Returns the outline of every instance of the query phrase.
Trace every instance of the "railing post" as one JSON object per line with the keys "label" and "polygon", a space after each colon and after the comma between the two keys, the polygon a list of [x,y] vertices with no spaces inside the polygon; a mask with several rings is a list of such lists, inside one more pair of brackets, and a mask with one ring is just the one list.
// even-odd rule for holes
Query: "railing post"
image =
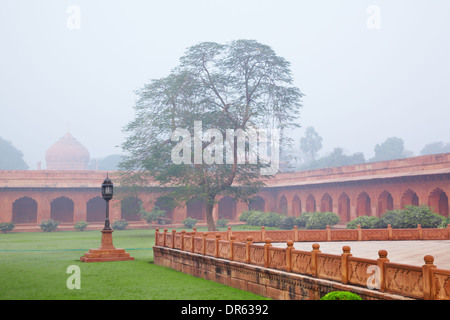
{"label": "railing post", "polygon": [[234,259],[234,247],[233,247],[235,240],[236,237],[233,235],[231,235],[230,238],[229,243],[230,241],[230,255],[229,257],[232,262]]}
{"label": "railing post", "polygon": [[228,239],[231,239],[232,231],[230,225],[228,228]]}
{"label": "railing post", "polygon": [[265,226],[261,226],[261,241],[263,241],[266,237],[266,233]]}
{"label": "railing post", "polygon": [[361,225],[357,225],[357,231],[358,237],[358,241],[362,241],[362,230]]}
{"label": "railing post", "polygon": [[159,232],[159,228],[155,228],[155,245],[158,245]]}
{"label": "railing post", "polygon": [[379,282],[380,280],[379,286],[380,291],[385,292],[386,288],[385,263],[389,262],[389,260],[387,257],[388,254],[386,250],[379,250],[378,253],[379,257],[377,260],[377,265],[379,269]]}
{"label": "railing post", "polygon": [[393,237],[392,232],[392,228],[390,224],[387,226],[388,232],[388,240],[392,240]]}
{"label": "railing post", "polygon": [[349,272],[348,263],[348,257],[353,255],[350,253],[351,249],[349,246],[343,246],[343,252],[341,255],[341,264],[342,278],[342,282],[343,284],[347,284],[348,282],[348,270]]}
{"label": "railing post", "polygon": [[181,232],[181,249],[179,250],[184,251],[184,237],[186,232],[187,231],[183,230]]}
{"label": "railing post", "polygon": [[172,243],[171,248],[174,249],[175,247],[175,239],[176,229],[173,229],[172,232]]}
{"label": "railing post", "polygon": [[288,240],[287,242],[286,255],[286,271],[289,272],[292,270],[291,263],[291,252],[293,249],[293,242],[292,240]]}
{"label": "railing post", "polygon": [[315,242],[312,246],[313,250],[311,252],[311,270],[312,276],[316,277],[318,273],[317,260],[317,254],[321,252],[319,249],[320,249],[320,245],[316,243]]}
{"label": "railing post", "polygon": [[168,229],[164,229],[163,238],[163,246],[166,247],[166,236]]}
{"label": "railing post", "polygon": [[249,236],[247,237],[246,248],[246,262],[249,263],[250,263],[250,246],[253,242],[253,240],[251,236]]}
{"label": "railing post", "polygon": [[326,237],[327,241],[331,241],[331,230],[329,225],[327,225],[326,228]]}
{"label": "railing post", "polygon": [[418,224],[417,226],[418,234],[418,239],[421,240],[423,239],[423,231],[421,225],[422,224]]}
{"label": "railing post", "polygon": [[197,228],[195,227],[193,227],[193,237],[196,236],[197,232]]}
{"label": "railing post", "polygon": [[267,268],[269,267],[270,263],[269,249],[271,246],[271,239],[267,239],[265,240],[264,249],[264,267]]}
{"label": "railing post", "polygon": [[448,235],[448,239],[450,239],[450,224],[448,224],[447,227]]}
{"label": "railing post", "polygon": [[219,241],[221,237],[222,236],[218,233],[216,234],[215,245],[215,256],[216,258],[219,257]]}
{"label": "railing post", "polygon": [[202,254],[205,255],[206,255],[206,240],[208,233],[204,232],[203,234],[202,241]]}
{"label": "railing post", "polygon": [[296,226],[294,226],[294,242],[298,242],[298,227]]}
{"label": "railing post", "polygon": [[433,281],[433,276],[432,269],[437,267],[433,264],[434,260],[434,257],[430,255],[426,255],[424,258],[425,263],[426,264],[422,266],[423,274],[423,288],[424,300],[434,300]]}

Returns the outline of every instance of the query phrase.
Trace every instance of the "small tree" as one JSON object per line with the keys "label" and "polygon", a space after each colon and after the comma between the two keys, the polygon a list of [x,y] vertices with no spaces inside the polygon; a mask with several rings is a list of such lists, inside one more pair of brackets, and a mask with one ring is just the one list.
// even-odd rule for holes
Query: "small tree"
{"label": "small tree", "polygon": [[114,230],[124,230],[126,229],[128,225],[128,221],[124,219],[120,219],[122,220],[115,220],[111,226]]}
{"label": "small tree", "polygon": [[78,221],[78,222],[74,224],[74,229],[78,230],[79,231],[83,231],[87,228],[88,224],[86,221]]}
{"label": "small tree", "polygon": [[47,219],[49,220],[45,220],[41,221],[40,226],[42,230],[42,231],[46,232],[50,232],[56,229],[58,226],[60,222],[56,221],[52,219]]}
{"label": "small tree", "polygon": [[4,233],[5,233],[14,229],[15,226],[14,225],[12,222],[7,222],[9,223],[0,223],[0,231]]}
{"label": "small tree", "polygon": [[190,229],[194,227],[195,227],[196,224],[198,220],[196,219],[194,219],[190,217],[189,217],[182,221],[182,222],[185,227]]}

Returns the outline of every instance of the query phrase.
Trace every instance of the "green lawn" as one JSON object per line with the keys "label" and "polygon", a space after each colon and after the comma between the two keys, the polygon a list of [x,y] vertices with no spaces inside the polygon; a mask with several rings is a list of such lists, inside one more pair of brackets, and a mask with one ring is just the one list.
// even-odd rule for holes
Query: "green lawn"
{"label": "green lawn", "polygon": [[[182,273],[153,264],[154,229],[114,231],[113,235],[115,248],[125,248],[135,259],[134,261],[84,263],[80,261],[80,257],[91,248],[99,248],[101,236],[100,231],[65,231],[18,233],[12,232],[0,235],[0,300],[64,300],[71,299],[90,300],[94,299],[107,300],[113,299],[124,300],[154,300],[254,300],[263,298],[256,295]],[[71,274],[67,274],[67,268],[72,265],[80,266],[81,289],[68,289],[66,283]]]}

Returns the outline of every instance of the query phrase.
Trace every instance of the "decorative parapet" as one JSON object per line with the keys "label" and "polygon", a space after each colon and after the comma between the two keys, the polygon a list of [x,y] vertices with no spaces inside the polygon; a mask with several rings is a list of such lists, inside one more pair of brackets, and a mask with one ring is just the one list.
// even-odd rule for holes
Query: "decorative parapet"
{"label": "decorative parapet", "polygon": [[[434,258],[428,255],[424,257],[425,264],[421,267],[388,262],[387,251],[381,249],[378,253],[379,257],[375,260],[353,257],[349,246],[344,246],[341,255],[322,253],[319,244],[313,243],[311,251],[294,250],[292,238],[298,241],[338,241],[386,240],[449,239],[450,226],[444,229],[422,229],[419,224],[418,229],[410,229],[398,230],[392,228],[375,230],[367,230],[359,228],[355,230],[300,230],[296,229],[285,232],[287,248],[272,247],[272,235],[281,243],[282,231],[272,232],[263,228],[259,231],[241,231],[231,232],[231,228],[224,232],[205,232],[200,234],[196,231],[189,233],[183,231],[178,233],[173,230],[170,234],[166,229],[161,233],[157,228],[155,234],[155,246],[168,248],[262,267],[310,276],[363,287],[379,291],[418,299],[435,300],[450,300],[450,271],[436,268],[433,264]],[[265,236],[264,244],[260,243],[254,243],[254,237],[258,240]]]}

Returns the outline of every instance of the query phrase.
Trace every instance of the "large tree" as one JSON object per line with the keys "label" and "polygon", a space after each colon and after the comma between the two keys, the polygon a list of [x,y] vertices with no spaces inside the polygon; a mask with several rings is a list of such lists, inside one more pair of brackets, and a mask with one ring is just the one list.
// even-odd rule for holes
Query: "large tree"
{"label": "large tree", "polygon": [[21,151],[14,147],[12,143],[0,137],[0,170],[27,170],[28,166],[23,158],[23,154]]}
{"label": "large tree", "polygon": [[300,138],[300,150],[303,158],[306,163],[315,161],[318,153],[322,147],[322,137],[317,133],[313,127],[307,127],[305,133],[304,137]]}
{"label": "large tree", "polygon": [[[206,217],[209,230],[217,230],[212,214],[217,195],[228,195],[247,201],[264,185],[262,175],[276,173],[276,153],[279,149],[279,143],[287,143],[288,139],[283,136],[283,129],[297,126],[302,94],[293,84],[289,62],[275,54],[272,48],[252,40],[238,40],[225,44],[206,42],[188,48],[177,67],[166,77],[152,81],[137,92],[139,97],[135,106],[136,118],[124,128],[128,135],[123,147],[127,154],[121,166],[123,170],[122,183],[126,185],[148,186],[154,181],[167,190],[166,196],[170,196],[181,203],[194,199],[205,201]],[[263,144],[264,138],[268,138],[269,146]],[[246,140],[239,134],[247,134]],[[264,156],[266,151],[270,158]]]}

